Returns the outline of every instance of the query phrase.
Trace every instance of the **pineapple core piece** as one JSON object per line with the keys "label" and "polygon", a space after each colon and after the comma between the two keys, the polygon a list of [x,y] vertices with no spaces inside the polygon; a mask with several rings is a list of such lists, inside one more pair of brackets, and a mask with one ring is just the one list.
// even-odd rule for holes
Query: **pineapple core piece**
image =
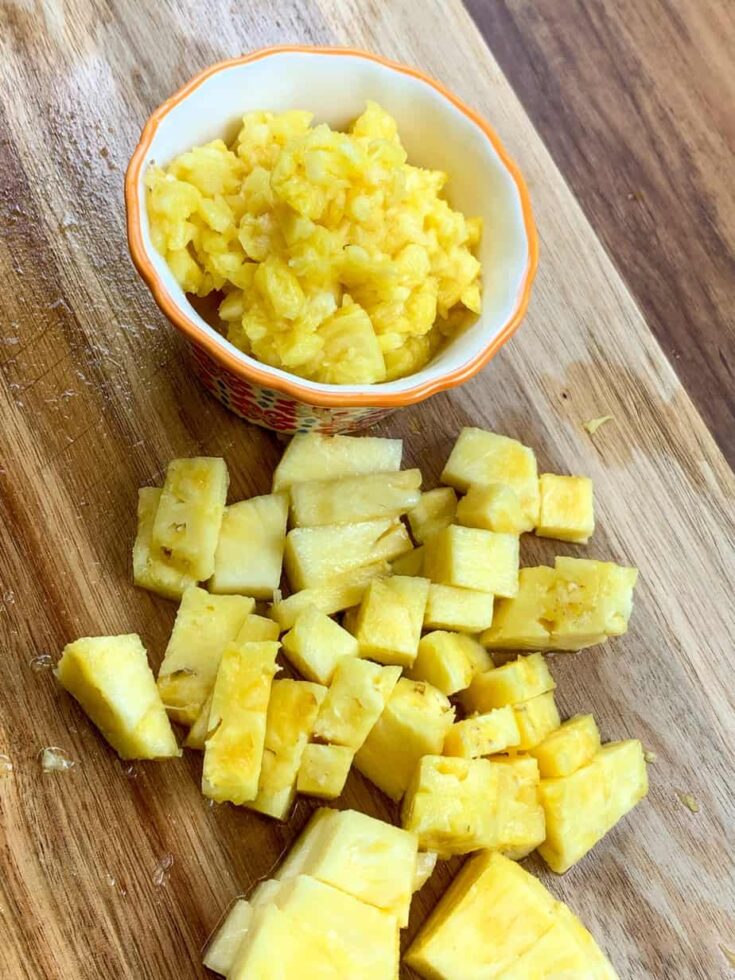
{"label": "pineapple core piece", "polygon": [[540,784],[540,799],[545,811],[547,832],[546,840],[539,848],[539,852],[553,872],[562,874],[583,857],[605,834],[648,793],[647,769],[641,744],[637,739],[605,744],[589,763],[568,776],[542,780]]}
{"label": "pineapple core piece", "polygon": [[499,483],[472,484],[458,504],[455,522],[464,526],[480,528],[499,533],[506,533],[518,536],[527,528],[528,521],[524,518],[520,498],[512,487]]}
{"label": "pineapple core piece", "polygon": [[413,509],[408,512],[408,520],[414,540],[420,544],[426,542],[432,535],[453,523],[455,519],[457,508],[457,497],[455,491],[450,487],[440,487],[421,494],[420,500]]}
{"label": "pineapple core piece", "polygon": [[229,478],[225,462],[222,458],[199,457],[188,459],[175,459],[169,463],[151,533],[151,545],[154,556],[162,555],[183,572],[197,581],[208,579],[214,571],[214,557],[225,507]]}
{"label": "pineapple core piece", "polygon": [[487,484],[499,483],[511,487],[519,497],[524,520],[523,531],[532,531],[537,524],[539,507],[539,491],[536,459],[532,450],[513,439],[477,428],[464,428],[456,441],[441,477],[442,482],[466,492],[472,484]]}
{"label": "pineapple core piece", "polygon": [[64,688],[76,699],[107,741],[123,759],[150,759],[174,757],[181,754],[163,705],[140,637],[136,634],[81,638],[65,646],[56,671],[56,676]]}
{"label": "pineapple core piece", "polygon": [[288,495],[283,493],[255,497],[226,507],[216,549],[214,573],[209,583],[210,592],[216,593],[249,595],[259,599],[270,599],[280,584],[288,513]]}
{"label": "pineapple core piece", "polygon": [[215,596],[197,587],[191,587],[184,593],[158,675],[158,690],[172,720],[188,725],[194,723],[213,687],[223,648],[236,637],[246,618],[254,609],[254,601],[251,597],[231,596]]}
{"label": "pineapple core piece", "polygon": [[490,594],[473,590],[431,583],[429,590],[424,619],[424,629],[442,629],[468,633],[478,633],[488,628],[493,621],[494,597]]}
{"label": "pineapple core piece", "polygon": [[179,599],[187,587],[197,584],[192,576],[182,572],[162,553],[154,554],[151,542],[153,525],[161,493],[159,488],[145,487],[138,490],[137,516],[138,522],[137,533],[133,548],[133,576],[135,585],[170,599]]}
{"label": "pineapple core piece", "polygon": [[501,798],[498,821],[498,849],[506,856],[516,860],[521,860],[544,842],[546,834],[544,809],[541,804],[539,795],[540,777],[538,765],[535,759],[527,756],[513,755],[507,757],[499,756],[494,758],[493,763],[504,766],[514,782],[514,790]]}
{"label": "pineapple core piece", "polygon": [[593,484],[589,478],[576,476],[565,476],[553,474],[542,474],[539,479],[540,497],[539,519],[536,529],[536,535],[577,543],[587,543],[594,530]]}
{"label": "pineapple core piece", "polygon": [[402,454],[402,441],[398,439],[386,439],[374,437],[329,436],[310,433],[295,435],[287,447],[274,473],[273,482],[273,492],[289,489],[293,484],[314,480],[336,480],[344,477],[375,473],[395,472],[400,469]]}
{"label": "pineapple core piece", "polygon": [[347,524],[385,518],[395,518],[407,512],[417,504],[420,498],[421,472],[417,469],[388,473],[378,473],[347,477],[335,480],[317,480],[293,484],[291,491],[291,514],[293,526],[307,526]]}
{"label": "pineapple core piece", "polygon": [[428,683],[401,678],[397,683],[382,713],[355,758],[355,764],[359,771],[393,799],[398,801],[409,786],[418,762],[425,755],[437,755],[441,753],[445,736],[454,719],[454,708],[441,692]]}
{"label": "pineapple core piece", "polygon": [[231,969],[240,945],[251,924],[253,915],[253,909],[251,905],[246,899],[240,898],[233,903],[222,924],[208,943],[203,960],[204,966],[216,973],[227,976]]}
{"label": "pineapple core piece", "polygon": [[540,743],[552,732],[559,728],[561,722],[555,702],[553,690],[513,706],[513,710],[520,736],[519,750],[528,751]]}
{"label": "pineapple core piece", "polygon": [[336,666],[343,657],[357,657],[359,649],[357,640],[344,628],[314,606],[309,606],[299,615],[293,627],[282,639],[283,649],[291,664],[307,679],[321,684],[330,685]]}
{"label": "pineapple core piece", "polygon": [[476,758],[495,754],[520,745],[521,737],[512,706],[499,707],[486,713],[473,715],[452,725],[445,738],[443,749],[443,755]]}
{"label": "pineapple core piece", "polygon": [[433,535],[425,544],[424,571],[427,577],[435,583],[481,591],[504,597],[512,597],[518,592],[519,558],[519,538],[514,535],[497,533],[481,529],[451,525]]}
{"label": "pineapple core piece", "polygon": [[345,746],[356,750],[361,747],[373,726],[380,716],[401,672],[398,666],[383,667],[365,660],[348,657],[339,661],[335,669],[331,685],[323,702],[313,730],[313,739]]}
{"label": "pineapple core piece", "polygon": [[465,864],[418,934],[405,957],[405,963],[421,976],[435,980],[464,980],[483,977],[511,978],[521,980],[568,977],[589,980],[617,980],[617,975],[589,933],[567,907],[554,899],[541,882],[513,861],[497,853],[483,852]]}
{"label": "pineapple core piece", "polygon": [[485,654],[484,649],[473,638],[463,634],[444,631],[433,631],[423,636],[419,643],[417,657],[407,674],[414,679],[426,681],[448,696],[467,687],[470,683],[475,672],[476,655],[474,649],[476,645]]}
{"label": "pineapple core piece", "polygon": [[229,801],[239,805],[254,800],[257,794],[264,748],[267,712],[279,645],[275,642],[262,641],[240,644],[230,643],[223,652],[213,692],[207,738],[205,743],[202,782],[202,793],[217,802]]}
{"label": "pineapple core piece", "polygon": [[537,760],[541,777],[546,779],[570,775],[591,761],[600,749],[600,735],[593,716],[589,714],[575,716],[566,721],[558,728],[545,737],[539,744],[529,750],[530,754]]}
{"label": "pineapple core piece", "polygon": [[374,579],[369,585],[364,595],[357,614],[355,634],[360,650],[360,656],[376,660],[384,664],[411,665],[416,659],[430,583],[425,578],[394,576],[386,579]]}
{"label": "pineapple core piece", "polygon": [[380,561],[356,568],[337,577],[328,583],[312,588],[302,590],[273,603],[268,614],[278,623],[282,630],[287,630],[293,627],[299,615],[310,606],[314,606],[325,614],[330,615],[354,606],[360,602],[370,581],[375,578],[388,576],[390,570],[387,562]]}
{"label": "pineapple core piece", "polygon": [[423,560],[424,548],[421,546],[412,549],[400,556],[391,563],[391,570],[393,574],[407,576],[421,576],[423,568]]}
{"label": "pineapple core piece", "polygon": [[467,712],[485,712],[492,709],[525,702],[555,689],[556,685],[542,654],[537,653],[526,656],[522,656],[499,667],[475,675],[469,687],[460,694],[460,701]]}
{"label": "pineapple core piece", "polygon": [[337,799],[343,792],[355,754],[354,750],[349,747],[331,744],[310,743],[305,746],[301,760],[297,781],[297,792],[328,800]]}

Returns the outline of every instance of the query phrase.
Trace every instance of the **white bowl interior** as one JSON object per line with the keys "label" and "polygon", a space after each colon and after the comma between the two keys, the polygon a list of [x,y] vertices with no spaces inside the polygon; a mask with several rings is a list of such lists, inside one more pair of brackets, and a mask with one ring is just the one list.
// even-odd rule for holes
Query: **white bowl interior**
{"label": "white bowl interior", "polygon": [[[517,187],[483,131],[436,90],[421,80],[357,55],[322,54],[315,52],[280,52],[249,63],[228,67],[210,76],[164,117],[153,138],[138,186],[139,199],[144,202],[143,174],[149,162],[164,164],[183,151],[221,136],[228,140],[236,133],[243,112],[260,109],[274,111],[298,108],[315,112],[315,120],[341,129],[363,111],[367,99],[375,100],[395,117],[410,163],[446,171],[450,177],[445,192],[451,205],[469,216],[481,215],[485,229],[479,253],[483,268],[483,312],[474,323],[441,351],[423,370],[400,380],[370,386],[339,386],[339,390],[371,393],[404,391],[456,370],[475,357],[500,332],[516,308],[528,260],[529,247]],[[253,362],[196,314],[162,257],[151,244],[146,208],[140,208],[144,247],[172,299],[222,347],[236,353],[244,362]],[[303,386],[322,392],[334,387],[298,379]],[[271,374],[285,378],[292,376],[261,364]]]}

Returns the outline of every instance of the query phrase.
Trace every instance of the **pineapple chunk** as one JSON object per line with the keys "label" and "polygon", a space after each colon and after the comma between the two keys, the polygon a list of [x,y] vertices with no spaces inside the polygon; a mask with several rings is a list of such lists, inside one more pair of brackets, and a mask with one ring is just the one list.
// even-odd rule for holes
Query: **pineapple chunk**
{"label": "pineapple chunk", "polygon": [[537,653],[527,656],[523,656],[491,670],[476,674],[468,689],[460,693],[460,701],[467,712],[485,712],[492,709],[525,702],[555,689],[555,683],[542,654]]}
{"label": "pineapple chunk", "polygon": [[240,898],[234,902],[222,924],[208,943],[203,960],[203,965],[210,970],[223,976],[227,976],[231,969],[238,950],[251,924],[253,915],[253,909],[251,905],[246,899]]}
{"label": "pineapple chunk", "polygon": [[393,666],[383,667],[365,660],[348,657],[339,661],[335,669],[331,685],[322,705],[313,730],[313,739],[350,747],[355,750],[361,747],[384,708],[385,704],[397,682],[401,672],[400,668]]}
{"label": "pineapple chunk", "polygon": [[246,804],[249,808],[282,820],[286,818],[296,796],[296,785],[304,751],[319,710],[328,690],[324,686],[304,681],[298,681],[287,678],[273,681],[267,712],[264,746],[257,797]]}
{"label": "pineapple chunk", "polygon": [[272,641],[277,641],[279,637],[279,632],[278,625],[271,619],[252,613],[245,616],[241,627],[235,638],[235,642],[239,644],[247,642]]}
{"label": "pineapple chunk", "polygon": [[496,977],[517,980],[574,980],[617,980],[617,975],[585,928],[566,906],[554,899],[541,882],[513,861],[497,853],[483,852],[467,861],[418,934],[405,957],[406,964],[421,976],[433,980],[463,980]]}
{"label": "pineapple chunk", "polygon": [[360,649],[360,656],[376,660],[384,664],[410,665],[416,659],[430,583],[424,578],[394,576],[386,579],[374,579],[369,585],[364,595],[357,615],[355,635]]}
{"label": "pineapple chunk", "polygon": [[229,643],[222,654],[212,697],[207,739],[205,743],[202,782],[202,793],[217,802],[229,801],[239,805],[252,800],[257,796],[264,747],[267,711],[273,677],[277,671],[276,660],[279,643],[262,641],[242,644]]}
{"label": "pineapple chunk", "polygon": [[336,480],[317,480],[293,484],[291,491],[291,513],[294,526],[307,526],[349,524],[384,518],[395,518],[405,513],[416,505],[420,498],[421,472],[417,469],[387,473],[378,473],[347,477]]}
{"label": "pineapple chunk", "polygon": [[274,602],[269,611],[269,615],[278,623],[283,631],[293,627],[299,615],[307,608],[312,605],[324,613],[330,615],[356,605],[360,602],[369,583],[372,579],[389,575],[389,566],[384,560],[350,570],[327,584],[297,592],[284,599]]}
{"label": "pineapple chunk", "polygon": [[400,469],[402,453],[402,441],[398,439],[388,439],[373,437],[329,436],[313,433],[294,435],[274,472],[273,485],[274,492],[285,490],[297,483],[314,480],[336,480],[344,477],[376,473],[394,472]]}
{"label": "pineapple chunk", "polygon": [[496,764],[504,765],[514,782],[514,789],[503,796],[500,802],[498,822],[498,849],[507,857],[520,861],[545,841],[545,812],[540,802],[539,793],[540,776],[538,765],[533,757],[514,755],[509,757],[497,757],[493,760]]}
{"label": "pineapple chunk", "polygon": [[455,519],[457,507],[457,497],[455,491],[449,487],[440,487],[422,494],[420,500],[415,507],[408,512],[408,520],[414,540],[421,544],[427,541],[432,535],[453,523]]}
{"label": "pineapple chunk", "polygon": [[459,502],[456,515],[456,522],[462,526],[480,528],[499,533],[507,533],[517,536],[527,529],[528,522],[524,517],[519,496],[512,487],[499,483],[471,484],[467,493]]}
{"label": "pineapple chunk", "polygon": [[513,439],[477,428],[464,428],[456,441],[441,477],[442,482],[466,492],[470,485],[500,483],[511,487],[519,497],[525,522],[522,530],[531,531],[537,524],[539,505],[539,491],[536,459],[532,450]]}
{"label": "pineapple chunk", "polygon": [[478,673],[493,669],[495,665],[492,656],[475,637],[465,637],[470,642],[466,642],[464,649],[472,667],[473,676]]}
{"label": "pineapple chunk", "polygon": [[590,762],[570,775],[541,781],[539,791],[546,818],[546,840],[539,848],[539,852],[553,872],[562,874],[578,861],[626,814],[647,794],[648,786],[646,765],[641,744],[637,739],[604,745]]}
{"label": "pineapple chunk", "polygon": [[512,707],[506,706],[501,708],[494,709],[484,714],[474,715],[455,723],[449,730],[445,738],[443,750],[444,755],[471,758],[481,757],[495,754],[520,745],[521,738]]}
{"label": "pineapple chunk", "polygon": [[423,636],[419,643],[417,657],[407,674],[415,680],[426,681],[448,696],[467,687],[470,683],[475,672],[473,659],[468,650],[479,644],[473,638],[463,634],[444,631],[434,631]]}
{"label": "pineapple chunk", "polygon": [[251,597],[231,596],[214,596],[197,587],[191,587],[184,593],[158,675],[158,690],[172,720],[188,725],[194,723],[213,687],[223,648],[236,637],[247,616],[254,609],[254,601]]}
{"label": "pineapple chunk", "polygon": [[587,543],[594,530],[593,484],[589,478],[576,476],[564,476],[553,474],[542,474],[539,479],[540,497],[540,509],[536,535],[577,543]]}
{"label": "pineapple chunk", "polygon": [[305,746],[302,757],[297,780],[297,792],[329,800],[337,799],[343,792],[355,754],[354,750],[348,747],[339,745],[311,743]]}
{"label": "pineapple chunk", "polygon": [[68,644],[64,649],[55,674],[61,684],[77,701],[108,742],[123,759],[146,759],[167,758],[181,755],[158,691],[149,665],[145,649],[137,633],[118,636],[84,637]]}
{"label": "pineapple chunk", "polygon": [[[331,823],[336,817],[339,811],[327,808],[320,808],[313,812],[311,817],[296,841],[287,853],[274,874],[276,880],[287,880],[302,874],[306,865],[323,845],[329,836]],[[267,883],[261,883],[254,891],[251,896],[251,902],[257,898],[259,890]]]}
{"label": "pineapple chunk", "polygon": [[454,710],[447,698],[438,690],[427,683],[400,678],[394,688],[381,715],[355,757],[355,764],[358,770],[394,800],[400,800],[409,785],[421,756],[441,754],[445,736],[454,719]]}
{"label": "pineapple chunk", "polygon": [[470,633],[477,633],[488,628],[493,620],[494,597],[488,593],[467,589],[431,583],[429,589],[423,625],[425,629],[442,629]]}
{"label": "pineapple chunk", "polygon": [[520,735],[519,750],[528,751],[540,743],[552,732],[559,728],[561,722],[556,705],[553,691],[549,691],[520,704],[514,705],[513,710]]}
{"label": "pineapple chunk", "polygon": [[393,574],[407,576],[421,576],[423,569],[423,560],[424,548],[421,546],[412,549],[400,556],[391,563],[391,570]]}
{"label": "pineapple chunk", "polygon": [[154,556],[162,556],[197,581],[208,579],[214,571],[214,558],[225,506],[229,479],[226,464],[222,458],[199,457],[190,459],[176,459],[169,463],[151,533],[151,548]]}
{"label": "pineapple chunk", "polygon": [[411,549],[411,543],[404,525],[397,519],[386,518],[379,520],[343,525],[326,525],[315,527],[293,528],[286,537],[285,566],[289,581],[293,589],[304,589],[316,587],[331,582],[354,569],[383,560],[390,560]]}
{"label": "pineapple chunk", "polygon": [[519,588],[516,597],[497,601],[492,624],[480,637],[482,643],[492,649],[527,650],[541,650],[549,648],[550,638],[547,618],[549,606],[549,596],[555,581],[554,569],[544,566],[521,568],[519,572]]}
{"label": "pineapple chunk", "polygon": [[216,593],[249,595],[259,599],[270,599],[280,584],[288,514],[288,495],[282,493],[255,497],[226,507],[215,554],[214,573],[209,584],[210,591]]}
{"label": "pineapple chunk", "polygon": [[480,529],[452,525],[436,533],[425,545],[424,570],[427,577],[436,583],[491,593],[497,596],[512,597],[518,592],[519,550],[519,538],[513,535],[497,533]]}
{"label": "pineapple chunk", "polygon": [[309,680],[326,685],[330,685],[337,664],[344,657],[357,657],[359,648],[357,640],[345,629],[314,606],[310,606],[299,615],[294,626],[283,638],[283,651],[296,669]]}
{"label": "pineapple chunk", "polygon": [[139,489],[137,513],[138,523],[137,533],[133,548],[133,576],[135,585],[170,599],[180,599],[185,589],[197,583],[193,577],[182,572],[162,554],[153,555],[151,540],[153,525],[161,493],[159,488],[145,487]]}
{"label": "pineapple chunk", "polygon": [[600,735],[593,716],[589,714],[575,716],[564,722],[559,728],[552,732],[541,742],[528,751],[537,760],[541,776],[546,779],[570,775],[591,761],[600,749]]}
{"label": "pineapple chunk", "polygon": [[417,860],[416,871],[413,884],[413,889],[414,893],[420,890],[432,875],[438,860],[438,853],[431,851],[419,851],[417,855]]}

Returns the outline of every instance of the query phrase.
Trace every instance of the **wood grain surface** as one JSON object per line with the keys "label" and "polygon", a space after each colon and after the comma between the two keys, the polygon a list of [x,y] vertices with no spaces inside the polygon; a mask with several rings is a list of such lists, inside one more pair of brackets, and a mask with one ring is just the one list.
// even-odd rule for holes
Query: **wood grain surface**
{"label": "wood grain surface", "polygon": [[[269,870],[306,821],[310,807],[302,801],[286,826],[229,806],[209,807],[198,791],[200,759],[193,753],[169,764],[121,764],[47,670],[32,671],[29,661],[81,634],[139,631],[157,665],[173,620],[174,606],[131,587],[130,556],[137,486],[159,481],[171,456],[204,453],[227,457],[234,498],[266,490],[282,447],[276,437],[233,418],[193,381],[183,349],[129,264],[124,235],[122,173],[149,110],[202,66],[253,47],[287,41],[360,45],[420,66],[452,87],[493,122],[530,181],[543,252],[531,308],[523,327],[485,372],[463,388],[393,416],[379,430],[406,438],[406,465],[421,465],[428,485],[436,480],[459,426],[490,426],[537,447],[542,469],[590,474],[597,491],[598,529],[586,555],[636,563],[642,572],[630,633],[603,648],[552,658],[563,712],[594,711],[606,740],[637,735],[656,756],[649,799],[562,879],[528,863],[587,922],[625,979],[724,980],[731,968],[721,948],[735,949],[732,665],[735,480],[712,438],[500,70],[459,2],[413,1],[348,0],[255,4],[72,0],[65,4],[4,4],[0,34],[0,382],[2,433],[0,468],[0,645],[4,660],[0,699],[0,751],[12,760],[13,771],[0,779],[0,976],[14,980],[188,979],[204,977],[199,950],[228,903]],[[397,814],[377,791],[355,774],[342,802],[390,818]],[[407,935],[411,936],[450,880],[452,868],[443,864],[418,896]],[[42,774],[36,753],[49,744],[65,748],[77,764],[67,774]],[[524,538],[524,563],[548,560],[566,546]],[[615,417],[591,440],[581,423],[604,413]],[[701,806],[696,815],[680,803],[679,793],[693,794]],[[167,874],[156,873],[167,854],[174,860]]]}

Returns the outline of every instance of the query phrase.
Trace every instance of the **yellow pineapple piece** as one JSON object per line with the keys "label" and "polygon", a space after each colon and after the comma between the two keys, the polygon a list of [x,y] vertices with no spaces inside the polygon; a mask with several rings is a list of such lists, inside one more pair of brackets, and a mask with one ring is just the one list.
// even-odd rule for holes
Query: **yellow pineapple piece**
{"label": "yellow pineapple piece", "polygon": [[442,482],[462,491],[467,491],[471,484],[486,484],[500,483],[511,487],[519,497],[525,522],[522,530],[529,531],[536,527],[539,507],[539,491],[536,459],[532,450],[513,439],[477,428],[464,428],[456,441],[441,477]]}
{"label": "yellow pineapple piece", "polygon": [[501,534],[481,529],[451,525],[433,535],[425,544],[424,563],[424,572],[432,582],[490,593],[497,596],[512,597],[518,592],[519,550],[519,539],[516,535]]}
{"label": "yellow pineapple piece", "polygon": [[576,650],[594,644],[607,637],[626,633],[633,603],[633,592],[638,576],[638,569],[616,565],[612,563],[558,556],[555,560],[555,584],[548,616],[551,621],[551,649]]}
{"label": "yellow pineapple piece", "polygon": [[529,756],[513,755],[507,757],[498,756],[493,759],[494,763],[504,766],[513,782],[513,787],[508,789],[500,800],[498,815],[498,848],[505,856],[520,861],[546,840],[545,815],[539,796],[540,775],[537,761]]}
{"label": "yellow pineapple piece", "polygon": [[416,658],[429,589],[429,582],[423,578],[399,576],[374,580],[369,585],[363,597],[357,616],[355,634],[360,650],[360,655],[383,663],[410,666]]}
{"label": "yellow pineapple piece", "polygon": [[370,318],[366,311],[345,296],[341,307],[319,324],[318,335],[323,345],[320,355],[319,381],[329,384],[375,384],[386,380],[386,362],[377,336]]}
{"label": "yellow pineapple piece", "polygon": [[246,642],[271,641],[277,641],[279,637],[279,629],[277,624],[272,619],[252,613],[245,616],[245,617],[238,633],[235,638],[235,642],[239,644]]}
{"label": "yellow pineapple piece", "polygon": [[183,572],[197,581],[208,579],[213,574],[215,551],[223,517],[229,481],[228,471],[223,458],[198,457],[190,459],[175,459],[169,465],[154,519],[151,535],[151,548],[154,556],[162,555]]}
{"label": "yellow pineapple piece", "polygon": [[184,743],[186,747],[194,750],[203,751],[208,733],[212,699],[212,692],[210,692],[203,705],[196,719],[190,728]]}
{"label": "yellow pineapple piece", "polygon": [[296,483],[291,488],[291,515],[294,526],[334,525],[357,523],[377,519],[398,517],[414,507],[420,498],[421,472],[417,469],[395,472],[366,474],[329,480],[325,479]]}
{"label": "yellow pineapple piece", "polygon": [[555,683],[542,654],[537,653],[526,656],[522,656],[499,667],[475,675],[469,688],[460,694],[460,701],[467,712],[485,712],[492,709],[525,702],[555,689]]}
{"label": "yellow pineapple piece", "polygon": [[139,489],[137,513],[138,523],[137,533],[133,548],[133,576],[135,585],[170,599],[179,599],[187,587],[197,584],[192,576],[182,572],[167,558],[161,553],[154,554],[151,542],[153,525],[161,493],[159,488],[145,487]]}
{"label": "yellow pineapple piece", "polygon": [[493,658],[490,652],[484,648],[480,642],[474,637],[467,636],[464,648],[465,653],[470,661],[472,668],[473,676],[478,673],[493,669],[495,665]]}
{"label": "yellow pineapple piece", "polygon": [[429,880],[436,866],[438,859],[438,853],[431,851],[419,851],[417,855],[417,860],[416,871],[413,883],[413,889],[414,893],[420,890],[423,886]]}
{"label": "yellow pineapple piece", "polygon": [[496,754],[519,745],[521,738],[512,707],[506,706],[490,710],[484,714],[472,715],[461,721],[454,723],[445,736],[443,751],[444,755],[474,758]]}
{"label": "yellow pineapple piece", "polygon": [[280,584],[288,513],[288,494],[281,493],[255,497],[226,507],[215,554],[214,573],[209,583],[210,592],[249,595],[259,599],[270,599]]}
{"label": "yellow pineapple piece", "polygon": [[214,596],[197,587],[191,587],[184,593],[158,675],[158,690],[172,720],[189,725],[194,723],[213,687],[223,648],[236,637],[246,617],[254,609],[254,601],[251,597],[231,596]]}
{"label": "yellow pineapple piece", "polygon": [[348,631],[314,606],[309,606],[299,615],[293,627],[283,638],[283,649],[290,662],[307,679],[322,684],[330,685],[337,664],[344,657],[357,657],[359,650],[358,642]]}
{"label": "yellow pineapple piece", "polygon": [[626,814],[647,794],[648,786],[646,765],[641,744],[637,739],[604,745],[591,761],[568,776],[541,780],[539,791],[546,818],[546,840],[539,848],[539,852],[553,872],[562,874],[578,861]]}
{"label": "yellow pineapple piece", "polygon": [[540,506],[538,523],[536,529],[536,535],[577,543],[587,543],[594,530],[593,484],[589,478],[576,476],[565,476],[553,474],[542,474],[539,479],[540,497]]}
{"label": "yellow pineapple piece", "polygon": [[203,965],[210,970],[223,976],[227,976],[231,969],[240,945],[244,938],[251,924],[254,910],[250,903],[245,898],[239,898],[231,906],[224,920],[208,943],[203,960]]}
{"label": "yellow pineapple piece", "polygon": [[118,636],[85,637],[68,644],[64,649],[56,670],[56,676],[62,685],[77,701],[108,742],[123,759],[150,759],[174,757],[181,754],[156,686],[144,646],[136,633]]}
{"label": "yellow pineapple piece", "polygon": [[550,634],[548,616],[551,592],[556,581],[554,570],[545,566],[521,568],[519,572],[519,587],[517,595],[513,598],[497,600],[491,626],[480,637],[481,642],[490,649],[527,650],[544,650],[550,646]]}
{"label": "yellow pineapple piece", "polygon": [[293,627],[299,615],[310,606],[314,606],[325,614],[330,615],[354,606],[360,602],[369,583],[375,578],[387,576],[390,572],[387,562],[380,561],[356,568],[337,577],[328,583],[313,588],[301,590],[285,598],[274,602],[270,608],[269,614],[279,625],[282,630],[287,630]]}
{"label": "yellow pineapple piece", "polygon": [[365,660],[346,657],[338,662],[326,697],[323,702],[313,730],[313,739],[359,749],[382,712],[386,702],[397,682],[401,672],[399,667],[393,666],[383,667]]}
{"label": "yellow pineapple piece", "polygon": [[393,574],[405,576],[421,576],[423,569],[423,560],[424,548],[422,546],[411,549],[395,559],[391,564],[391,570]]}
{"label": "yellow pineapple piece", "polygon": [[463,526],[480,528],[495,532],[511,534],[517,536],[528,529],[528,521],[524,516],[519,496],[513,488],[501,483],[471,484],[466,494],[459,502],[456,515],[456,522]]}
{"label": "yellow pineapple piece", "polygon": [[344,477],[376,473],[396,472],[400,469],[402,454],[402,440],[371,437],[331,436],[314,433],[294,435],[273,474],[273,492],[289,489],[293,484],[313,480],[336,480]]}
{"label": "yellow pineapple piece", "polygon": [[408,513],[408,520],[414,540],[420,544],[426,542],[431,536],[454,522],[457,508],[457,497],[455,491],[449,487],[440,487],[421,494],[419,502]]}
{"label": "yellow pineapple piece", "polygon": [[408,787],[420,758],[425,755],[436,755],[441,753],[445,736],[454,719],[454,710],[447,698],[433,686],[424,682],[400,678],[389,697],[382,713],[355,757],[355,764],[358,770],[394,800],[399,800]]}
{"label": "yellow pineapple piece", "polygon": [[558,910],[556,920],[550,930],[541,937],[533,947],[521,956],[512,967],[503,973],[504,980],[525,980],[529,977],[584,977],[593,980],[618,980],[618,976],[593,938],[577,918],[565,905]]}
{"label": "yellow pineapple piece", "polygon": [[512,706],[520,736],[519,750],[524,751],[529,751],[545,739],[552,732],[559,728],[561,722],[555,702],[553,691],[548,691],[519,704]]}
{"label": "yellow pineapple piece", "polygon": [[343,792],[355,754],[354,749],[342,745],[310,743],[304,749],[298,774],[297,785],[297,792],[329,800],[337,799]]}
{"label": "yellow pineapple piece", "polygon": [[575,772],[580,768],[590,762],[600,749],[600,735],[593,716],[589,714],[575,716],[562,723],[560,727],[548,735],[538,744],[528,751],[537,761],[541,775],[544,779],[567,776]]}
{"label": "yellow pineapple piece", "polygon": [[473,638],[463,634],[445,631],[434,631],[426,634],[420,640],[416,659],[408,672],[409,676],[418,681],[426,681],[447,696],[465,688],[469,685],[475,672],[473,656],[475,645],[479,645]]}
{"label": "yellow pineapple piece", "polygon": [[424,629],[442,629],[470,633],[477,633],[488,628],[493,620],[494,598],[491,594],[469,589],[431,583],[429,589],[424,619]]}
{"label": "yellow pineapple piece", "polygon": [[207,738],[205,743],[202,782],[202,793],[217,802],[229,801],[239,805],[254,800],[257,794],[264,748],[267,712],[273,677],[277,671],[276,660],[279,643],[262,641],[240,644],[230,643],[223,651],[213,691]]}

